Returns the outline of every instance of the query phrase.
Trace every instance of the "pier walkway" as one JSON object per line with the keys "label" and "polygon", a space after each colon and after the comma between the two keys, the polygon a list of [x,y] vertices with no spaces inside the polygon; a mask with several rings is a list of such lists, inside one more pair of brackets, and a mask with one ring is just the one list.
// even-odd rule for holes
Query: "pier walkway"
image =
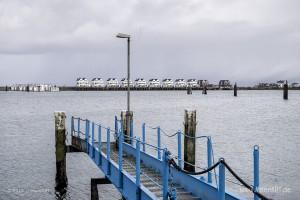
{"label": "pier walkway", "polygon": [[[160,143],[160,138],[157,146],[145,142],[145,132],[143,127],[142,140],[131,135],[129,136],[123,134],[121,122],[115,117],[115,129],[113,130],[90,121],[72,117],[71,122],[71,148],[87,153],[97,166],[104,173],[106,177],[119,191],[124,198],[130,200],[149,200],[160,199],[164,200],[171,199],[187,200],[191,199],[206,200],[235,200],[243,198],[229,192],[225,188],[225,168],[234,173],[224,160],[220,160],[216,163],[211,163],[211,141],[208,137],[208,162],[209,166],[204,171],[200,172],[189,173],[183,169],[182,165],[183,161],[181,158],[181,133],[177,133],[178,139],[178,156],[173,155],[165,148],[161,148]],[[214,184],[212,180],[212,170],[218,166],[219,168],[218,180]],[[257,192],[250,186],[245,183],[249,190],[253,190],[254,194],[262,199],[268,199]],[[147,146],[156,150],[157,156],[152,155],[147,153],[146,148]],[[115,136],[115,141],[110,142],[111,136]],[[207,178],[203,176],[199,177],[194,175],[207,175]],[[175,156],[177,161],[173,160]]]}

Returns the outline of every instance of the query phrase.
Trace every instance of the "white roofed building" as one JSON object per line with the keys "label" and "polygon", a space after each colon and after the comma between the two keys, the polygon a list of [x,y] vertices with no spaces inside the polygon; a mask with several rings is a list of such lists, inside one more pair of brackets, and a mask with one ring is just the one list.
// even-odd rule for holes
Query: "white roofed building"
{"label": "white roofed building", "polygon": [[[121,81],[120,87],[121,86],[123,88],[127,88],[128,84],[128,82],[127,78],[123,78]],[[130,88],[132,88],[134,86],[132,81],[130,79],[129,82]]]}
{"label": "white roofed building", "polygon": [[108,80],[107,78],[107,83],[106,87],[109,88],[118,88],[119,86],[118,80],[115,78],[109,78]]}
{"label": "white roofed building", "polygon": [[161,87],[159,79],[149,79],[148,85],[149,83],[149,88],[160,88]]}
{"label": "white roofed building", "polygon": [[76,82],[76,86],[79,87],[90,87],[89,80],[88,82],[87,78],[77,78]]}
{"label": "white roofed building", "polygon": [[163,79],[162,83],[162,87],[165,88],[173,88],[174,86],[173,80],[171,79]]}
{"label": "white roofed building", "polygon": [[148,85],[146,80],[142,78],[137,78],[135,81],[135,86],[138,88],[146,88]]}
{"label": "white roofed building", "polygon": [[105,87],[105,84],[102,78],[93,78],[91,82],[91,86],[93,87],[97,87],[101,88]]}
{"label": "white roofed building", "polygon": [[190,87],[195,88],[199,87],[198,83],[196,79],[188,79],[187,82],[187,86]]}
{"label": "white roofed building", "polygon": [[187,84],[185,80],[186,79],[176,79],[174,84],[175,88],[186,88]]}

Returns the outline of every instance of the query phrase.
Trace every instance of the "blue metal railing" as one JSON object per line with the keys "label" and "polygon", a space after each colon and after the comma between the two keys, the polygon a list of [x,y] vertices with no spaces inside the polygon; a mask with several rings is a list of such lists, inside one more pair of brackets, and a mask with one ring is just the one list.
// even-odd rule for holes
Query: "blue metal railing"
{"label": "blue metal railing", "polygon": [[[176,190],[171,190],[169,185],[170,173],[170,167],[169,163],[170,157],[170,152],[165,148],[161,148],[161,129],[159,126],[151,129],[157,129],[157,146],[150,144],[146,142],[146,126],[144,122],[142,125],[142,142],[140,139],[133,136],[133,126],[131,123],[131,131],[129,136],[123,134],[124,130],[121,121],[115,117],[115,127],[114,131],[109,128],[100,125],[85,119],[76,118],[72,116],[71,121],[71,135],[74,136],[81,138],[81,134],[85,136],[84,138],[87,152],[91,158],[95,159],[98,166],[102,166],[102,129],[106,129],[106,158],[107,160],[105,169],[106,169],[105,175],[110,176],[111,174],[111,167],[112,163],[111,156],[111,144],[110,139],[112,130],[118,140],[118,167],[119,175],[118,186],[120,189],[124,189],[123,180],[123,144],[129,145],[124,142],[124,137],[133,141],[135,141],[135,165],[136,175],[135,180],[137,199],[140,199],[141,195],[141,174],[143,174],[156,184],[161,187],[161,185],[155,181],[145,173],[142,172],[140,162],[141,164],[141,144],[142,146],[142,152],[146,154],[146,145],[157,150],[157,158],[162,164],[162,176],[163,182],[162,186],[163,194],[163,199],[167,200],[171,194],[176,200]],[[225,200],[226,193],[225,190],[225,183],[226,179],[225,172],[225,167],[222,161],[219,165],[218,186],[217,192],[218,200]],[[254,160],[254,182],[253,186],[256,191],[258,191],[259,183],[259,146],[254,146],[253,156]],[[182,159],[182,135],[186,136],[180,131],[178,131],[170,137],[177,135],[177,152],[178,166],[182,167],[184,161]],[[211,167],[214,164],[213,159],[213,150],[211,137],[207,136],[199,136],[198,138],[207,138],[207,169]],[[95,154],[95,126],[98,126],[98,155]],[[207,174],[207,183],[212,184],[212,174],[209,170]],[[81,122],[85,122],[85,132],[81,132]],[[259,200],[258,196],[254,194],[254,200]],[[75,127],[75,120],[77,120],[77,127]]]}

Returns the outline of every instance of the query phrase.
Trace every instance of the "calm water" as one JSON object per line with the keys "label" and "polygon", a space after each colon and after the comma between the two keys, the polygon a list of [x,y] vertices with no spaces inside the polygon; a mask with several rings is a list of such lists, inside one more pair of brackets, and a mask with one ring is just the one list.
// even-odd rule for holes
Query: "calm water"
{"label": "calm water", "polygon": [[[197,135],[211,135],[214,143],[214,153],[216,158],[223,157],[247,182],[252,183],[252,149],[255,144],[260,145],[261,171],[261,186],[266,190],[272,190],[264,194],[275,199],[297,199],[300,194],[300,175],[299,171],[300,161],[300,91],[290,91],[289,100],[283,102],[281,91],[239,91],[239,98],[234,98],[231,91],[209,91],[207,97],[195,91],[193,95],[186,95],[186,91],[141,91],[132,93],[132,109],[134,110],[135,134],[140,135],[142,121],[151,126],[160,125],[164,131],[170,133],[183,128],[184,109],[197,109]],[[119,115],[120,111],[126,108],[126,92],[105,92],[70,92],[48,93],[0,92],[0,131],[1,135],[0,144],[0,199],[55,199],[55,157],[53,112],[59,110],[66,111],[68,117],[74,115],[100,122],[113,128],[114,115]],[[89,199],[90,178],[101,176],[100,172],[92,163],[88,157],[82,154],[68,154],[67,160],[69,184],[68,191],[68,199]],[[206,145],[204,140],[197,142],[197,164],[205,168]],[[176,138],[169,139],[164,136],[161,142],[176,154]],[[147,129],[147,141],[156,144],[156,136],[154,130]],[[236,184],[228,183],[232,190],[244,193]],[[235,180],[226,173],[229,180]]]}

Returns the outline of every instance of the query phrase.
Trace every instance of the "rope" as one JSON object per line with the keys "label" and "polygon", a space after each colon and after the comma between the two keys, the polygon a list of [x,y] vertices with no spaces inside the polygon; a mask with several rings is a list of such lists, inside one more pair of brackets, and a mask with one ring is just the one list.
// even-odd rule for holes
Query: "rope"
{"label": "rope", "polygon": [[198,172],[190,172],[180,168],[177,164],[174,159],[170,159],[169,162],[169,164],[173,166],[173,167],[179,171],[183,172],[187,174],[194,175],[199,175],[204,174],[211,171],[211,170],[215,169],[218,165],[222,163],[227,169],[241,184],[252,192],[260,198],[260,199],[265,200],[271,200],[255,190],[255,188],[246,183],[243,179],[236,174],[230,166],[226,163],[224,159],[222,159],[220,160],[209,168],[205,170]]}

